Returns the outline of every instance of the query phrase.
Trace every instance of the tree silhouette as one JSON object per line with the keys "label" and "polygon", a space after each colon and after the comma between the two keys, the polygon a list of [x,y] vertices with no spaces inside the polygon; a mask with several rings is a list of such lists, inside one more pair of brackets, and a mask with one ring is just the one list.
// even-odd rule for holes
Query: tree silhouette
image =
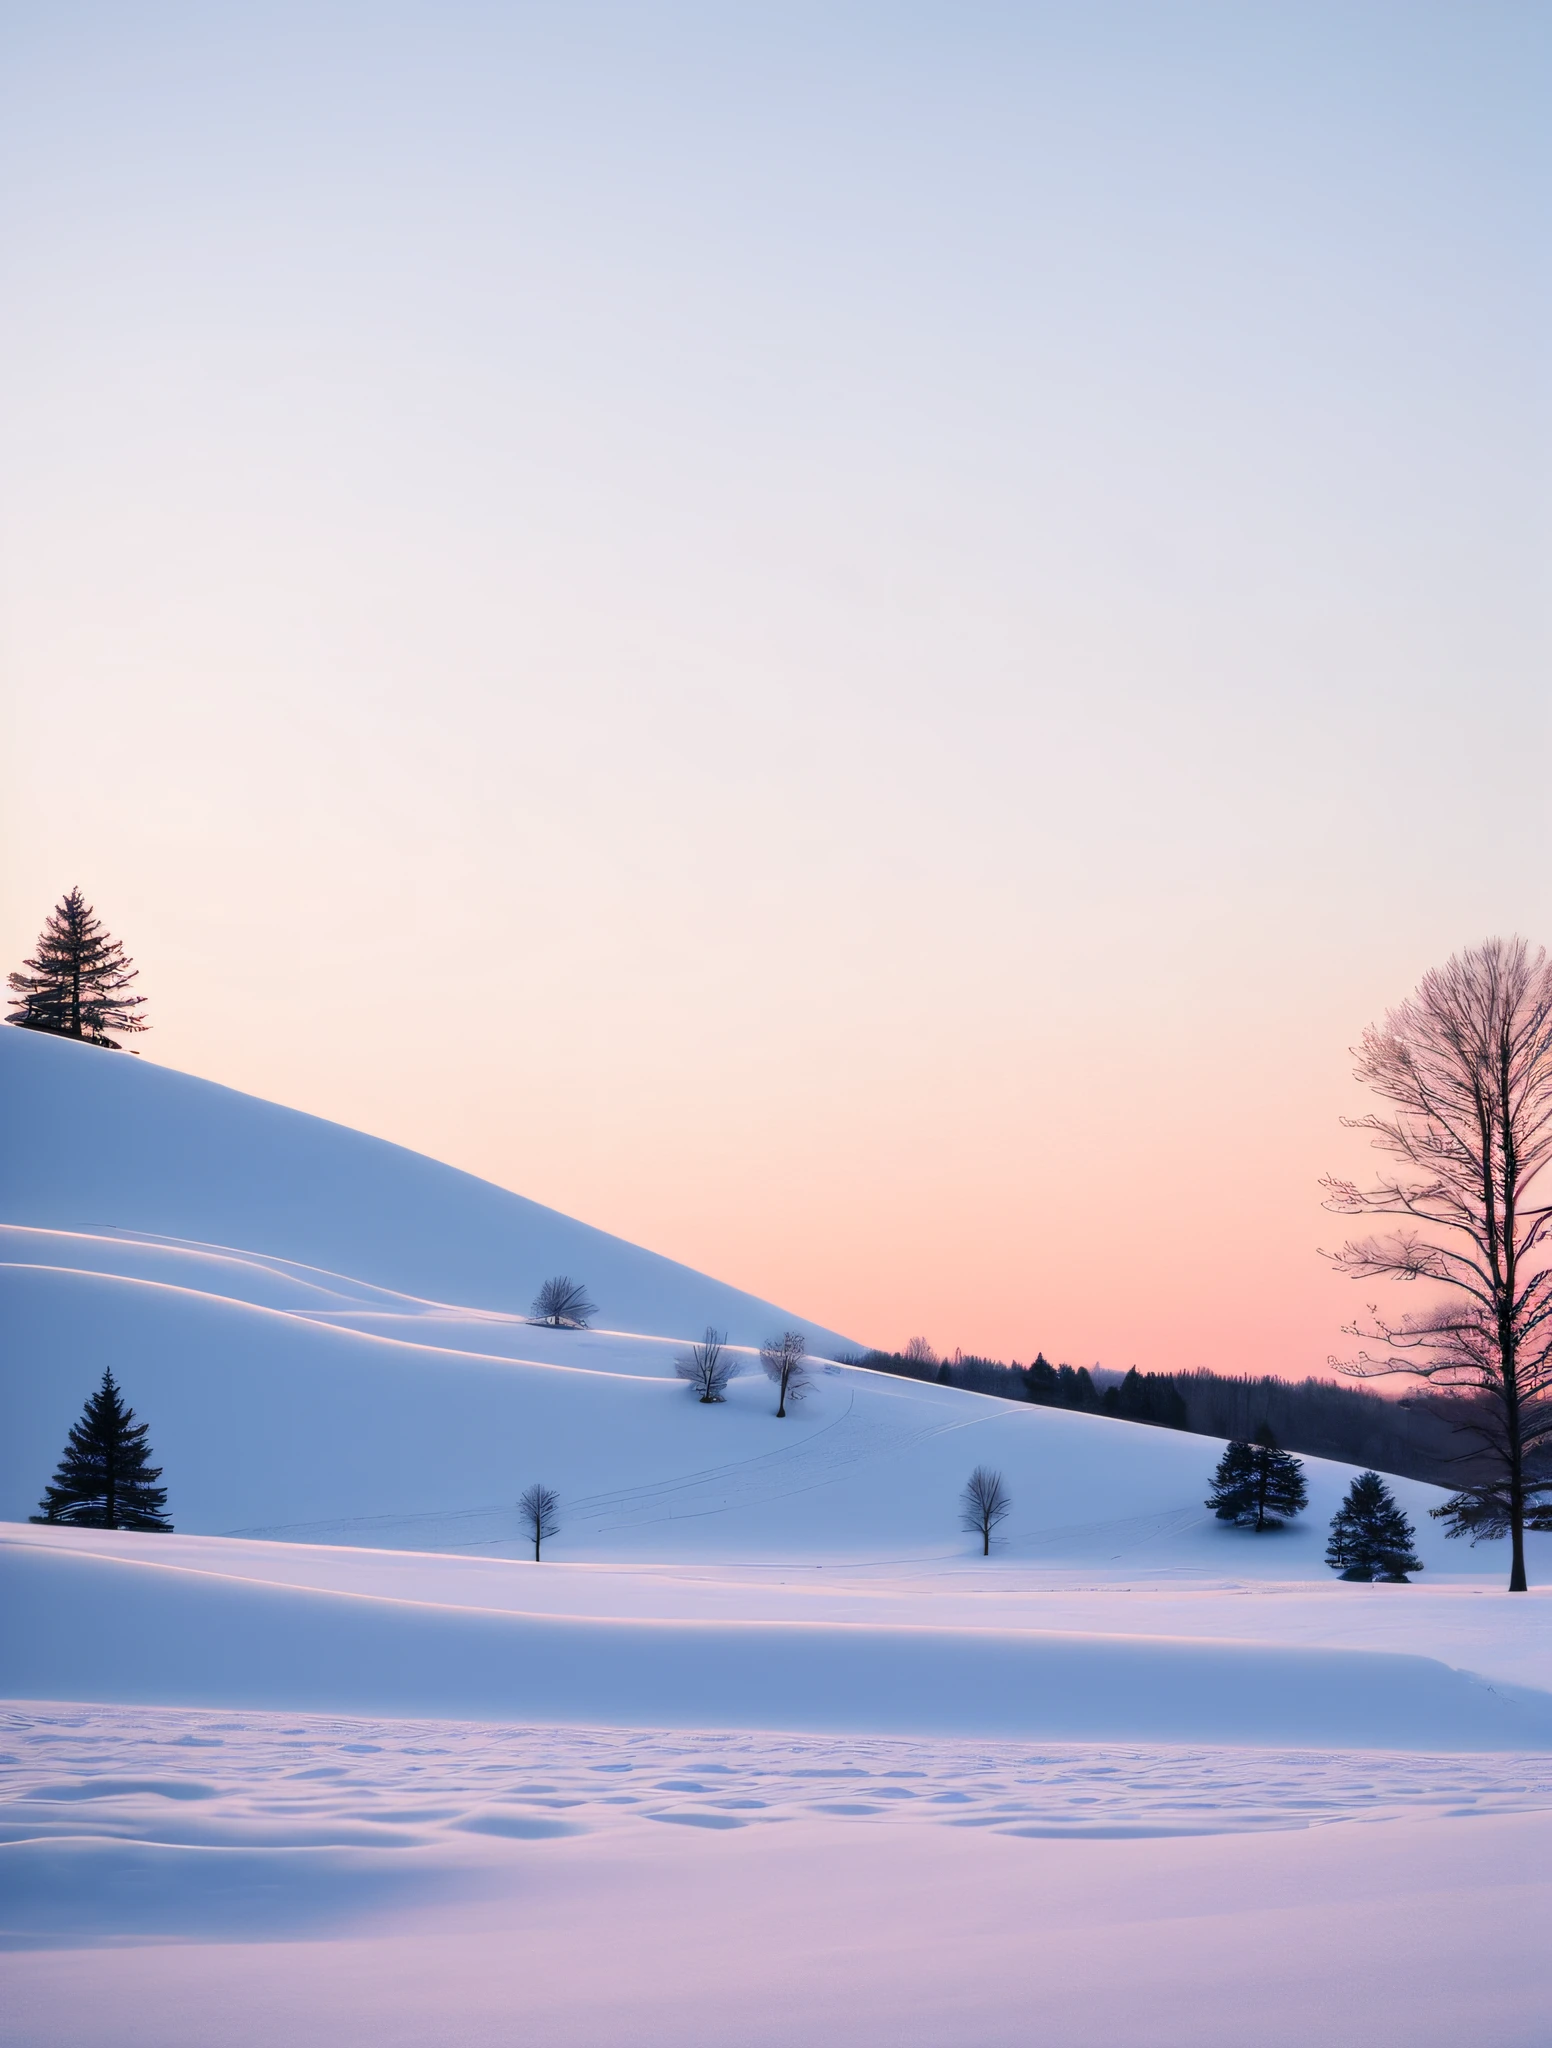
{"label": "tree silhouette", "polygon": [[1413,1552],[1414,1529],[1377,1472],[1367,1471],[1356,1476],[1332,1521],[1325,1561],[1346,1580],[1370,1582],[1377,1578],[1394,1583],[1407,1583],[1408,1573],[1424,1568]]}
{"label": "tree silhouette", "polygon": [[1338,1270],[1354,1279],[1433,1283],[1447,1293],[1423,1311],[1391,1318],[1374,1305],[1347,1332],[1380,1347],[1331,1364],[1354,1378],[1408,1374],[1441,1393],[1476,1397],[1458,1419],[1489,1466],[1484,1483],[1469,1485],[1439,1510],[1451,1536],[1510,1535],[1510,1592],[1527,1590],[1523,1529],[1552,1510],[1552,1477],[1529,1461],[1552,1443],[1552,1194],[1540,1177],[1552,1159],[1552,963],[1522,940],[1493,938],[1426,974],[1416,991],[1355,1047],[1356,1073],[1394,1112],[1343,1120],[1393,1161],[1367,1188],[1332,1176],[1323,1181],[1332,1213],[1396,1218],[1392,1227],[1327,1255]]}
{"label": "tree silhouette", "polygon": [[761,1365],[767,1376],[779,1389],[777,1419],[785,1418],[787,1400],[797,1403],[805,1397],[809,1387],[809,1375],[805,1362],[806,1338],[803,1332],[789,1330],[768,1340],[761,1346]]}
{"label": "tree silhouette", "polygon": [[26,971],[10,973],[7,980],[16,1003],[5,1021],[24,1028],[70,1037],[116,1050],[119,1044],[108,1032],[137,1033],[149,1028],[137,1014],[146,998],[127,992],[138,973],[119,942],[111,938],[78,888],[72,888],[52,913],[38,941],[36,955],[23,963]]}
{"label": "tree silhouette", "polygon": [[708,1325],[703,1341],[675,1359],[675,1372],[680,1379],[688,1382],[702,1404],[720,1403],[724,1400],[727,1384],[741,1372],[743,1361],[725,1350],[725,1334]]}
{"label": "tree silhouette", "polygon": [[968,1531],[980,1534],[983,1542],[983,1556],[988,1556],[992,1532],[1011,1512],[1011,1502],[1000,1473],[979,1464],[972,1472],[961,1496],[961,1526]]}
{"label": "tree silhouette", "polygon": [[173,1525],[165,1518],[166,1490],[158,1485],[162,1469],[149,1465],[148,1425],[135,1423],[134,1412],[124,1402],[110,1369],[105,1368],[101,1384],[88,1400],[81,1419],[70,1431],[65,1451],[33,1521],[100,1528],[170,1532]]}
{"label": "tree silhouette", "polygon": [[519,1500],[519,1511],[525,1531],[534,1543],[534,1561],[541,1561],[541,1542],[557,1534],[560,1526],[558,1513],[559,1503],[558,1495],[546,1485],[536,1483],[525,1490]]}
{"label": "tree silhouette", "polygon": [[1283,1519],[1299,1512],[1308,1504],[1302,1461],[1277,1448],[1271,1428],[1263,1424],[1250,1442],[1231,1442],[1226,1448],[1214,1473],[1213,1492],[1206,1502],[1219,1519],[1261,1532],[1282,1527]]}
{"label": "tree silhouette", "polygon": [[584,1285],[560,1274],[546,1280],[541,1287],[532,1305],[530,1318],[535,1322],[552,1328],[587,1329],[589,1318],[596,1312],[596,1305],[588,1297]]}

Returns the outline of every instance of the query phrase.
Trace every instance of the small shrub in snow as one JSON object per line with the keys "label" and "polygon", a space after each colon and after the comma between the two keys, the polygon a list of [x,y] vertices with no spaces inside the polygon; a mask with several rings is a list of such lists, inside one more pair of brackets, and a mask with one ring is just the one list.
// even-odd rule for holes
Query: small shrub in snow
{"label": "small shrub in snow", "polygon": [[800,1402],[809,1389],[809,1374],[805,1363],[806,1341],[804,1333],[790,1330],[766,1341],[761,1348],[761,1365],[768,1377],[779,1389],[777,1418],[785,1418],[787,1401]]}
{"label": "small shrub in snow", "polygon": [[677,1377],[687,1382],[702,1404],[720,1403],[724,1400],[727,1384],[742,1371],[742,1361],[725,1351],[725,1334],[707,1326],[704,1340],[674,1360]]}
{"label": "small shrub in snow", "polygon": [[1367,1471],[1355,1477],[1342,1504],[1332,1521],[1325,1561],[1346,1580],[1368,1582],[1378,1579],[1393,1583],[1408,1583],[1408,1573],[1424,1568],[1412,1549],[1415,1538],[1414,1528],[1377,1472]]}
{"label": "small shrub in snow", "polygon": [[983,1542],[983,1556],[989,1555],[991,1534],[1011,1511],[1011,1501],[1000,1473],[983,1466],[976,1466],[961,1495],[961,1526],[970,1532],[979,1534]]}
{"label": "small shrub in snow", "polygon": [[1213,1492],[1205,1504],[1213,1509],[1218,1519],[1260,1531],[1280,1529],[1283,1519],[1301,1511],[1308,1504],[1302,1462],[1277,1448],[1271,1429],[1263,1424],[1250,1442],[1231,1442],[1224,1451],[1214,1474]]}
{"label": "small shrub in snow", "polygon": [[533,1540],[535,1561],[541,1561],[541,1542],[557,1534],[559,1529],[558,1495],[548,1487],[537,1483],[527,1488],[520,1497],[519,1510],[525,1532]]}
{"label": "small shrub in snow", "polygon": [[583,1329],[588,1328],[588,1320],[596,1311],[596,1305],[589,1299],[584,1285],[563,1275],[546,1279],[532,1305],[531,1318],[536,1323],[552,1328]]}
{"label": "small shrub in snow", "polygon": [[134,1413],[123,1401],[110,1369],[105,1368],[100,1388],[88,1398],[81,1420],[71,1429],[63,1457],[32,1521],[102,1528],[168,1532],[173,1527],[165,1516],[166,1490],[158,1485],[162,1469],[149,1465],[148,1424],[135,1424]]}

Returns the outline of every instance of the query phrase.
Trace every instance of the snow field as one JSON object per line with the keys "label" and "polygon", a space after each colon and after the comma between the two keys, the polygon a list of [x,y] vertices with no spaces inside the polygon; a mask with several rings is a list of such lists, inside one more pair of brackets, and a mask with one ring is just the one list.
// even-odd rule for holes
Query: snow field
{"label": "snow field", "polygon": [[121,1556],[16,1531],[0,1547],[0,1583],[12,1627],[0,1654],[0,1695],[614,1723],[625,1725],[904,1730],[1098,1739],[1492,1749],[1552,1748],[1552,1695],[1464,1675],[1434,1659],[1353,1649],[966,1627],[935,1628],[791,1621],[677,1621],[542,1615],[302,1589],[221,1574],[218,1545],[200,1569]]}
{"label": "snow field", "polygon": [[[1428,1569],[1412,1587],[1339,1586],[1322,1563],[1326,1526],[1351,1472],[1311,1459],[1308,1515],[1268,1539],[1221,1527],[1202,1509],[1215,1443],[828,1366],[787,1422],[754,1377],[705,1410],[672,1377],[673,1353],[712,1321],[742,1345],[802,1325],[819,1352],[850,1348],[794,1315],[401,1149],[115,1054],[0,1030],[0,1386],[8,1423],[0,1438],[0,1691],[13,1699],[0,1753],[0,1937],[8,2045],[149,2048],[511,2048],[789,2048],[845,2040],[850,2048],[1243,2048],[1346,2043],[1537,2048],[1546,2036],[1552,1648],[1544,1595],[1506,1597],[1499,1546],[1447,1545],[1425,1514],[1437,1491],[1397,1481]],[[147,1537],[26,1525],[70,1426],[108,1363],[151,1433],[179,1534]],[[1015,1505],[1003,1545],[983,1564],[957,1526],[957,1493],[976,1462],[1002,1468]],[[540,1279],[559,1270],[586,1281],[607,1328],[556,1334],[522,1319]],[[563,1528],[540,1566],[524,1559],[515,1498],[533,1478],[561,1491]],[[1552,1577],[1552,1538],[1534,1539],[1532,1578]]]}
{"label": "snow field", "polygon": [[1003,2048],[1042,2039],[1077,2048],[1242,2048],[1247,2009],[1268,2048],[1363,2039],[1426,2048],[1466,2039],[1519,2048],[1544,2040],[1549,1778],[1541,1760],[1102,1747],[538,1728],[69,1707],[12,1709],[0,1729],[0,1924],[9,2039],[22,2048],[75,2048],[110,2031],[129,2048],[322,2048],[600,2044],[848,2043]]}

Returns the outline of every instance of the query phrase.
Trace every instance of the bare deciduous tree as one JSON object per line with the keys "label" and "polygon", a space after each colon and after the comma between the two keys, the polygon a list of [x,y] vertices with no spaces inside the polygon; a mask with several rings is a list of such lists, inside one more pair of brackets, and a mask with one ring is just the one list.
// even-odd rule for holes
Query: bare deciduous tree
{"label": "bare deciduous tree", "polygon": [[596,1312],[596,1305],[589,1299],[584,1285],[563,1275],[546,1279],[532,1305],[531,1317],[534,1322],[553,1328],[584,1329],[588,1327],[588,1318]]}
{"label": "bare deciduous tree", "polygon": [[805,1397],[809,1387],[809,1373],[805,1362],[806,1340],[804,1333],[790,1330],[766,1341],[761,1348],[761,1364],[768,1378],[779,1387],[778,1418],[785,1418],[787,1400],[797,1403]]}
{"label": "bare deciduous tree", "polygon": [[983,1542],[983,1556],[988,1556],[992,1532],[1011,1512],[1011,1501],[999,1472],[978,1465],[973,1471],[961,1495],[961,1526],[968,1531],[981,1534]]}
{"label": "bare deciduous tree", "polygon": [[1395,1110],[1346,1120],[1393,1161],[1368,1188],[1328,1176],[1326,1207],[1338,1215],[1394,1216],[1395,1226],[1326,1255],[1351,1278],[1435,1283],[1449,1290],[1441,1302],[1395,1320],[1374,1306],[1346,1332],[1382,1348],[1330,1363],[1354,1378],[1409,1374],[1443,1393],[1473,1397],[1462,1427],[1478,1442],[1491,1476],[1462,1490],[1440,1512],[1452,1535],[1509,1534],[1512,1545],[1510,1591],[1526,1591],[1524,1527],[1545,1518],[1552,1480],[1526,1460],[1552,1443],[1552,1208],[1545,1183],[1533,1200],[1533,1186],[1552,1157],[1552,963],[1517,937],[1471,948],[1425,976],[1415,993],[1355,1048],[1356,1074]]}
{"label": "bare deciduous tree", "polygon": [[676,1376],[688,1382],[702,1404],[723,1402],[727,1384],[743,1370],[743,1361],[725,1350],[725,1334],[708,1325],[703,1342],[692,1345],[689,1352],[679,1356],[674,1360]]}
{"label": "bare deciduous tree", "polygon": [[911,1365],[936,1367],[939,1363],[938,1356],[930,1342],[923,1337],[917,1336],[910,1339],[903,1354],[904,1359]]}
{"label": "bare deciduous tree", "polygon": [[559,1498],[553,1489],[535,1482],[522,1493],[518,1505],[524,1531],[533,1540],[535,1561],[541,1561],[541,1543],[559,1532]]}

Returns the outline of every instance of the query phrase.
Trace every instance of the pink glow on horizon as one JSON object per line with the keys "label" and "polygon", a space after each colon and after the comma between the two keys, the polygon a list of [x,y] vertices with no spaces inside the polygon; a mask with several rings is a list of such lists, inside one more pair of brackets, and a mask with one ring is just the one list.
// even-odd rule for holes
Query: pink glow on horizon
{"label": "pink glow on horizon", "polygon": [[1358,1301],[1320,1265],[1319,1175],[1357,1166],[1347,1047],[1434,962],[1496,930],[1552,941],[1545,793],[1544,360],[1529,269],[1547,128],[1511,10],[1024,11],[758,20],[674,10],[597,35],[543,10],[308,14],[279,7],[272,20],[96,18],[85,45],[40,13],[14,51],[7,146],[30,211],[8,234],[5,733],[0,965],[18,965],[54,901],[77,881],[139,962],[156,1059],[405,1142],[874,1342],[1140,1367],[1320,1371]]}

